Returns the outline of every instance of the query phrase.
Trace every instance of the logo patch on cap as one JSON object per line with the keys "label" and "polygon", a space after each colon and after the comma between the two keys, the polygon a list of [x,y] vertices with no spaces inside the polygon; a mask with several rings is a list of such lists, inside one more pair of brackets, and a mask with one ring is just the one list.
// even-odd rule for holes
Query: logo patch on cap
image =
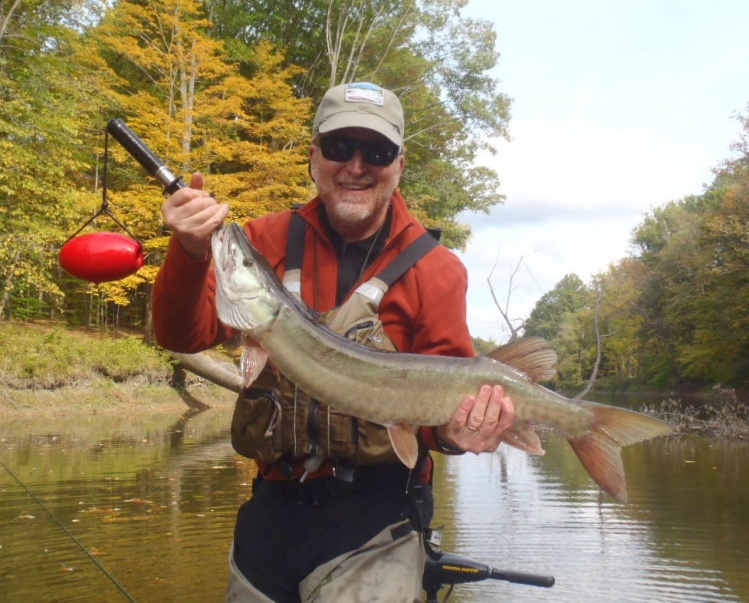
{"label": "logo patch on cap", "polygon": [[384,106],[384,90],[377,85],[366,83],[353,83],[346,86],[344,98],[346,102],[359,103],[367,103],[379,106]]}

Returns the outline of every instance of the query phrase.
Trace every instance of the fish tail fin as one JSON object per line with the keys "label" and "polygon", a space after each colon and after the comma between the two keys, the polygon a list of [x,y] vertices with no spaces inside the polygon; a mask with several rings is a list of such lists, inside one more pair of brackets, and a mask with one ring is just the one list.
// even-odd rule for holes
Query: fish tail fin
{"label": "fish tail fin", "polygon": [[661,421],[650,416],[625,409],[600,405],[590,402],[582,403],[593,412],[595,419],[591,430],[584,437],[568,440],[582,464],[597,484],[606,492],[620,502],[626,502],[628,497],[626,479],[621,456],[621,447],[669,433],[671,428]]}

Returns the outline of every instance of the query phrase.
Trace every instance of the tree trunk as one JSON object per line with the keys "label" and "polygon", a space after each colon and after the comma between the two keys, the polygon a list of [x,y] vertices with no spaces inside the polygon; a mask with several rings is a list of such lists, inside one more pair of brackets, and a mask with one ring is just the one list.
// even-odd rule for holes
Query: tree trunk
{"label": "tree trunk", "polygon": [[600,332],[599,322],[600,308],[601,302],[603,295],[603,290],[599,290],[599,295],[596,302],[594,318],[594,322],[596,342],[596,357],[590,377],[586,385],[581,392],[579,392],[573,399],[581,399],[590,392],[596,380],[600,365],[602,354],[602,340],[603,336]]}
{"label": "tree trunk", "polygon": [[242,390],[242,379],[236,367],[227,363],[220,362],[203,353],[193,354],[189,354],[173,353],[173,357],[178,361],[180,367],[219,386],[240,394]]}

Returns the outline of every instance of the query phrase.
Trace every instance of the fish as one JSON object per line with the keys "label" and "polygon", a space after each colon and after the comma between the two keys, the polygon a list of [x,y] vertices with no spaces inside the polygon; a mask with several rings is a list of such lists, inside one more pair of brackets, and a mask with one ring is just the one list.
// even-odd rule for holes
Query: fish
{"label": "fish", "polygon": [[396,453],[403,462],[412,467],[416,456],[414,426],[434,426],[448,423],[466,394],[475,394],[483,384],[501,385],[514,404],[515,414],[513,426],[504,441],[533,454],[544,454],[535,427],[542,424],[562,434],[596,484],[617,501],[626,502],[628,494],[620,448],[671,432],[669,425],[649,415],[590,401],[571,399],[540,385],[555,375],[556,353],[544,339],[531,336],[500,347],[486,355],[465,358],[383,351],[353,342],[327,328],[317,315],[287,290],[264,256],[252,245],[244,229],[231,221],[213,232],[211,244],[216,281],[216,309],[219,320],[250,338],[277,369],[305,393],[341,412],[387,427]]}

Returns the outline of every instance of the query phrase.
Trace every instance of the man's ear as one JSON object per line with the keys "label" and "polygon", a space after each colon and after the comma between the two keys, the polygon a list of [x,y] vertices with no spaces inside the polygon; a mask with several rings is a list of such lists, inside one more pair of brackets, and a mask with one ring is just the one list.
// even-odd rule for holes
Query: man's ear
{"label": "man's ear", "polygon": [[310,177],[313,182],[317,182],[314,174],[313,173],[312,162],[313,157],[317,150],[317,149],[314,145],[310,145],[309,149],[308,158],[309,156],[308,163],[308,172]]}

